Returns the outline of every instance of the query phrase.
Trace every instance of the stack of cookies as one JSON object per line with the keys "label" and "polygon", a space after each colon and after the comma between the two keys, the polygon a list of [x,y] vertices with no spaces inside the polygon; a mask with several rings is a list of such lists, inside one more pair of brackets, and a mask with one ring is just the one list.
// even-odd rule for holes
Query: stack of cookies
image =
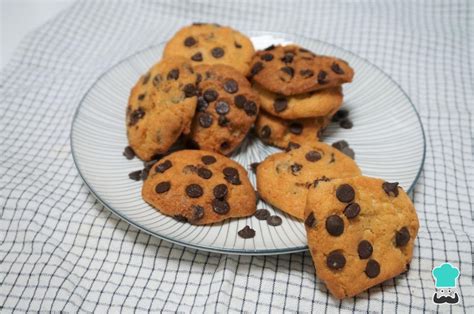
{"label": "stack of cookies", "polygon": [[260,95],[262,108],[256,123],[257,134],[263,142],[284,149],[318,141],[322,132],[343,102],[343,97],[341,85],[352,81],[354,73],[352,68],[343,60],[337,58],[317,55],[307,49],[294,45],[279,46],[269,47],[256,53],[252,60],[250,75],[254,90]]}
{"label": "stack of cookies", "polygon": [[[264,201],[304,222],[309,246],[318,275],[326,284],[330,292],[338,298],[351,297],[408,269],[418,228],[418,220],[412,202],[398,184],[363,176],[347,143],[342,141],[329,145],[319,141],[321,133],[343,102],[342,85],[351,81],[355,72],[345,61],[337,58],[317,55],[297,45],[274,46],[255,52],[252,42],[244,35],[228,27],[199,23],[183,28],[167,43],[161,60],[140,77],[130,94],[126,116],[127,133],[129,144],[123,154],[129,159],[136,156],[144,161],[145,168],[128,175],[135,180],[143,180],[142,195],[144,200],[164,214],[195,225],[210,224],[229,219],[252,216],[273,226],[282,225],[282,218],[263,209],[256,210],[258,198],[243,166],[226,157],[238,148],[253,126],[263,142],[286,150],[267,157],[264,161],[250,165],[256,173],[258,194]],[[237,233],[242,238],[253,238],[256,233],[249,225]],[[339,111],[332,120],[344,118],[347,112]]]}

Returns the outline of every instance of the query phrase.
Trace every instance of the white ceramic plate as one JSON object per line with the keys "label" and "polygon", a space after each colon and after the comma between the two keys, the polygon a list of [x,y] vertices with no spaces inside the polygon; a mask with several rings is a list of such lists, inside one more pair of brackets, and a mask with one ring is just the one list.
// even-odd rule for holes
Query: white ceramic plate
{"label": "white ceramic plate", "polygon": [[[128,174],[143,167],[142,162],[136,159],[130,161],[123,157],[122,152],[127,143],[125,124],[125,110],[130,90],[140,76],[160,59],[164,45],[160,44],[135,54],[119,63],[101,76],[84,97],[77,111],[72,125],[71,142],[73,157],[80,174],[91,191],[101,203],[124,220],[150,234],[181,245],[208,251],[232,254],[245,254],[256,255],[289,253],[307,250],[304,224],[260,201],[257,208],[266,208],[284,218],[281,226],[273,227],[253,217],[232,220],[209,226],[195,226],[177,221],[161,214],[143,201],[140,194],[142,183],[129,180]],[[414,187],[422,167],[425,153],[425,142],[423,130],[418,114],[407,96],[393,80],[372,64],[350,52],[329,44],[312,39],[287,34],[256,32],[248,32],[257,50],[273,44],[285,43],[296,43],[319,54],[332,55],[347,60],[355,70],[355,78],[353,82],[344,86],[345,101],[343,107],[349,109],[354,128],[346,130],[332,123],[327,130],[324,142],[331,143],[344,138],[356,152],[356,160],[365,175],[383,178],[388,181],[398,181],[402,187],[409,191]],[[279,150],[262,144],[257,138],[245,143],[232,157],[245,167]],[[237,236],[237,232],[247,224],[256,230],[256,237],[245,240]],[[250,178],[255,187],[255,176],[249,171]]]}

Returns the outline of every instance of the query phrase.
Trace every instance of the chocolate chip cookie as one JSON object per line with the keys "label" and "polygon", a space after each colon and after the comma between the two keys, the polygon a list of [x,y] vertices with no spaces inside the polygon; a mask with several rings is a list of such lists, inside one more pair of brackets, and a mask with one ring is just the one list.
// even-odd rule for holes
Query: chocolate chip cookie
{"label": "chocolate chip cookie", "polygon": [[391,278],[407,270],[412,257],[414,243],[419,227],[419,223],[413,204],[405,192],[395,183],[384,182],[380,179],[359,176],[351,178],[337,179],[327,182],[320,182],[317,187],[309,191],[305,213],[305,226],[307,231],[308,243],[316,269],[318,278],[322,279],[331,293],[338,298],[352,297],[371,287]]}
{"label": "chocolate chip cookie", "polygon": [[182,57],[172,57],[163,60],[152,67],[146,74],[141,77],[133,88],[130,95],[126,114],[127,134],[129,143],[136,155],[143,160],[150,160],[154,155],[165,153],[182,133],[187,135],[190,131],[191,122],[195,112],[197,101],[197,76],[188,60]]}
{"label": "chocolate chip cookie", "polygon": [[264,88],[278,94],[282,94],[287,96],[299,94],[337,86],[346,83],[351,82],[354,74],[353,69],[343,60],[333,57],[317,55],[307,50],[296,45],[280,46],[271,46],[264,50],[257,52],[253,57],[249,76]]}
{"label": "chocolate chip cookie", "polygon": [[270,204],[278,208],[299,219],[304,219],[304,211],[306,204],[306,198],[308,191],[317,187],[320,182],[329,180],[335,178],[340,178],[356,176],[361,174],[359,167],[353,160],[336,149],[322,142],[318,142],[310,145],[305,145],[291,150],[287,152],[278,153],[271,155],[258,165],[257,170],[257,189],[260,197]]}
{"label": "chocolate chip cookie", "polygon": [[256,131],[258,136],[264,143],[285,149],[289,146],[298,145],[296,146],[318,142],[321,135],[325,128],[330,123],[330,117],[311,118],[290,120],[285,120],[271,115],[261,110],[256,121]]}
{"label": "chocolate chip cookie", "polygon": [[198,23],[185,27],[178,31],[169,41],[165,47],[164,52],[164,57],[179,55],[185,57],[195,65],[202,64],[226,64],[232,66],[244,75],[248,73],[252,57],[255,51],[252,43],[249,38],[237,31],[229,27],[220,26],[216,24],[211,24]]}
{"label": "chocolate chip cookie", "polygon": [[234,161],[218,154],[199,150],[183,150],[171,154],[157,162],[150,171],[148,177],[143,184],[142,195],[145,201],[165,215],[171,216],[181,221],[186,221],[192,224],[199,225],[209,224],[235,217],[246,217],[254,214],[256,209],[256,197],[255,193],[244,168]]}
{"label": "chocolate chip cookie", "polygon": [[198,145],[200,149],[212,151],[227,155],[231,153],[242,141],[255,121],[259,112],[260,102],[259,96],[252,89],[250,84],[244,76],[233,68],[226,65],[203,65],[194,67],[200,78],[199,89],[200,95],[198,99],[197,112],[193,120],[190,138]]}
{"label": "chocolate chip cookie", "polygon": [[295,119],[319,117],[328,116],[338,110],[343,101],[342,87],[338,87],[328,88],[313,92],[290,96],[283,96],[266,90],[257,84],[254,84],[253,88],[260,95],[262,109],[274,116],[285,119]]}

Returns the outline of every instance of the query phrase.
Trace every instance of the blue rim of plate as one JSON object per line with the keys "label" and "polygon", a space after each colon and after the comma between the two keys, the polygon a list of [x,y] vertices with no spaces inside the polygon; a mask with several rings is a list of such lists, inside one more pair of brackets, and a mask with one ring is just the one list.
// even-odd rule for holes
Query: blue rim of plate
{"label": "blue rim of plate", "polygon": [[[74,126],[85,98],[87,97],[98,81],[114,68],[130,59],[132,57],[152,48],[164,45],[167,42],[160,42],[135,52],[109,67],[102,74],[98,76],[94,83],[89,87],[87,91],[81,99],[75,111],[71,125],[70,134],[70,144],[72,157],[79,174],[88,189],[97,200],[106,208],[121,219],[140,230],[148,234],[175,244],[188,248],[209,252],[222,254],[245,255],[268,255],[287,254],[303,252],[308,250],[308,246],[295,247],[286,249],[252,250],[230,249],[223,249],[219,247],[200,246],[176,240],[150,230],[143,226],[129,219],[104,201],[92,187],[82,174],[74,149],[73,138]],[[307,40],[312,41],[335,48],[363,61],[389,79],[402,93],[407,99],[416,115],[421,131],[423,139],[423,154],[417,174],[411,185],[406,192],[411,193],[414,189],[423,169],[426,155],[426,138],[424,129],[420,115],[407,93],[403,89],[393,78],[376,65],[364,58],[350,51],[330,43],[301,35],[289,33],[262,31],[248,31],[244,33],[250,37],[267,35],[278,36],[285,38],[301,38]]]}

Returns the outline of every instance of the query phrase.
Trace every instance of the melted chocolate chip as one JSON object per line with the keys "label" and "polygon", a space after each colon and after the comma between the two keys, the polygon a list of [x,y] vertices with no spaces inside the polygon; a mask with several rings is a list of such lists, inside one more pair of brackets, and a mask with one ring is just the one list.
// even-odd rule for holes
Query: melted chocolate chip
{"label": "melted chocolate chip", "polygon": [[253,116],[257,115],[258,109],[256,103],[253,101],[247,101],[244,105],[244,109],[245,113],[249,116]]}
{"label": "melted chocolate chip", "polygon": [[213,194],[216,199],[222,200],[226,197],[228,193],[228,189],[226,185],[224,184],[218,184],[220,185],[216,185],[213,190]]}
{"label": "melted chocolate chip", "polygon": [[353,126],[353,124],[351,120],[347,118],[343,119],[339,122],[339,124],[340,126],[345,129],[351,129]]}
{"label": "melted chocolate chip", "polygon": [[132,126],[138,123],[139,120],[143,118],[145,114],[144,110],[140,107],[139,107],[130,114],[129,125],[130,126]]}
{"label": "melted chocolate chip", "polygon": [[301,146],[300,144],[292,142],[289,142],[286,149],[284,150],[288,152],[294,149],[300,148]]}
{"label": "melted chocolate chip", "polygon": [[242,230],[238,231],[238,235],[242,238],[247,239],[255,237],[255,230],[251,229],[247,224]]}
{"label": "melted chocolate chip", "polygon": [[243,47],[242,46],[240,43],[236,42],[234,42],[234,46],[239,49]]}
{"label": "melted chocolate chip", "polygon": [[220,58],[224,56],[224,51],[223,49],[219,47],[216,47],[211,50],[212,57],[213,56],[215,58]]}
{"label": "melted chocolate chip", "polygon": [[288,63],[294,62],[293,61],[293,57],[294,57],[293,53],[287,53],[281,58],[281,62],[282,61],[287,64]]}
{"label": "melted chocolate chip", "polygon": [[344,221],[337,215],[330,215],[326,220],[325,226],[328,233],[333,236],[337,236],[341,235],[344,231]]}
{"label": "melted chocolate chip", "polygon": [[195,54],[191,56],[191,60],[196,62],[200,62],[203,61],[203,56],[201,52],[199,52],[195,53]]}
{"label": "melted chocolate chip", "polygon": [[213,174],[211,173],[213,172],[206,168],[199,168],[197,172],[198,176],[204,179],[209,179],[211,178]]}
{"label": "melted chocolate chip", "polygon": [[344,75],[344,73],[343,69],[338,65],[340,64],[334,63],[331,65],[331,69],[334,73],[342,75],[343,73]]}
{"label": "melted chocolate chip", "polygon": [[218,119],[218,125],[222,127],[223,127],[227,126],[230,121],[223,115],[220,115]]}
{"label": "melted chocolate chip", "polygon": [[229,149],[230,147],[230,143],[226,141],[225,141],[220,144],[220,148],[221,152]]}
{"label": "melted chocolate chip", "polygon": [[313,150],[306,153],[305,158],[310,162],[315,162],[321,159],[322,157],[320,153],[316,151]]}
{"label": "melted chocolate chip", "polygon": [[351,203],[355,196],[355,192],[353,188],[348,184],[343,184],[339,186],[336,191],[336,196],[338,200],[345,203]]}
{"label": "melted chocolate chip", "polygon": [[279,113],[282,112],[287,109],[288,105],[288,102],[286,98],[282,97],[277,97],[279,98],[276,98],[273,104],[273,105],[275,112]]}
{"label": "melted chocolate chip", "polygon": [[409,241],[410,239],[410,235],[409,231],[407,227],[402,227],[400,230],[396,231],[395,238],[395,242],[397,247],[401,247],[406,245]]}
{"label": "melted chocolate chip", "polygon": [[172,167],[172,162],[169,160],[167,160],[157,166],[155,169],[156,172],[159,173],[163,173],[167,170]]}
{"label": "melted chocolate chip", "polygon": [[138,95],[138,100],[140,100],[140,101],[144,99],[146,95],[146,93],[145,93]]}
{"label": "melted chocolate chip", "polygon": [[127,157],[125,158],[129,160],[130,160],[134,158],[135,157],[135,153],[132,147],[129,146],[125,147],[125,148],[123,152],[123,156]]}
{"label": "melted chocolate chip", "polygon": [[365,272],[366,274],[369,278],[373,278],[377,277],[380,273],[380,266],[378,262],[372,259],[370,260],[369,260],[366,266]]}
{"label": "melted chocolate chip", "polygon": [[263,70],[264,67],[262,62],[256,62],[252,67],[250,72],[251,76],[255,76],[256,75],[262,70]]}
{"label": "melted chocolate chip", "polygon": [[294,75],[294,69],[292,67],[286,66],[279,69],[281,70],[281,71],[287,74],[292,78]]}
{"label": "melted chocolate chip", "polygon": [[292,122],[289,126],[289,131],[294,134],[296,135],[300,135],[302,133],[303,129],[303,125],[301,123],[297,122]]}
{"label": "melted chocolate chip", "polygon": [[216,100],[219,96],[218,92],[216,90],[212,89],[208,89],[203,92],[203,97],[207,102],[211,102]]}
{"label": "melted chocolate chip", "polygon": [[184,86],[183,91],[185,95],[185,97],[192,97],[196,95],[197,91],[196,86],[193,84],[189,83]]}
{"label": "melted chocolate chip", "polygon": [[218,214],[226,214],[228,211],[229,213],[230,208],[229,204],[225,201],[217,199],[215,199],[212,201],[212,205],[213,211],[217,213]]}
{"label": "melted chocolate chip", "polygon": [[199,124],[204,128],[208,128],[212,125],[213,119],[211,115],[207,113],[201,113],[199,116]]}
{"label": "melted chocolate chip", "polygon": [[347,205],[344,211],[345,216],[349,219],[352,219],[359,215],[361,209],[358,203],[352,203],[348,205]]}
{"label": "melted chocolate chip", "polygon": [[141,180],[142,170],[136,170],[138,171],[134,171],[128,174],[129,178],[135,181],[139,181]]}
{"label": "melted chocolate chip", "polygon": [[184,42],[184,46],[189,47],[190,47],[196,44],[197,42],[194,37],[190,36],[186,38],[185,38]]}
{"label": "melted chocolate chip", "polygon": [[291,169],[292,174],[295,175],[301,170],[303,166],[300,164],[296,163],[292,165],[291,165],[290,169]]}
{"label": "melted chocolate chip", "polygon": [[201,160],[205,165],[210,165],[216,162],[217,161],[215,157],[208,155],[206,155],[202,157]]}
{"label": "melted chocolate chip", "polygon": [[270,216],[270,212],[266,209],[257,209],[254,215],[258,220],[267,220]]}
{"label": "melted chocolate chip", "polygon": [[238,84],[235,80],[231,79],[229,79],[224,82],[224,90],[228,93],[234,94],[235,93],[239,90]]}
{"label": "melted chocolate chip", "polygon": [[242,109],[243,109],[245,104],[247,101],[246,97],[243,95],[238,95],[234,97],[234,102],[237,108]]}
{"label": "melted chocolate chip", "polygon": [[260,134],[261,138],[266,139],[268,139],[270,137],[271,133],[271,128],[269,126],[265,125],[266,126],[263,126],[260,132]]}
{"label": "melted chocolate chip", "polygon": [[266,53],[260,56],[260,58],[261,60],[269,62],[269,61],[273,60],[274,57],[273,54],[269,53]]}
{"label": "melted chocolate chip", "polygon": [[218,100],[215,107],[216,112],[221,115],[225,115],[230,112],[230,107],[228,103],[224,100]]}
{"label": "melted chocolate chip", "polygon": [[369,258],[372,254],[373,252],[373,248],[370,242],[366,240],[363,240],[359,242],[358,247],[358,254],[360,259],[365,259]]}
{"label": "melted chocolate chip", "polygon": [[327,257],[326,263],[328,267],[329,268],[335,270],[341,269],[345,266],[346,260],[344,256],[341,252],[337,251],[332,251]]}
{"label": "melted chocolate chip", "polygon": [[382,185],[382,187],[385,192],[388,196],[396,197],[399,195],[398,186],[399,183],[397,182],[392,183],[386,182],[385,181]]}
{"label": "melted chocolate chip", "polygon": [[197,109],[195,109],[199,112],[204,112],[207,108],[209,105],[203,97],[198,97],[197,105]]}
{"label": "melted chocolate chip", "polygon": [[166,181],[165,182],[161,182],[156,185],[155,190],[156,193],[161,194],[166,192],[169,191],[169,190],[171,186],[170,182]]}
{"label": "melted chocolate chip", "polygon": [[203,190],[201,186],[197,184],[191,184],[187,186],[185,190],[187,195],[192,198],[198,198],[202,196],[203,194]]}
{"label": "melted chocolate chip", "polygon": [[162,76],[159,74],[157,74],[153,79],[153,83],[152,81],[153,86],[157,87],[160,83],[162,80]]}
{"label": "melted chocolate chip", "polygon": [[282,224],[282,218],[276,215],[272,215],[267,218],[267,224],[271,226],[278,226]]}
{"label": "melted chocolate chip", "polygon": [[304,70],[300,70],[300,75],[304,77],[305,78],[309,78],[313,76],[314,76],[314,72],[312,70],[308,69],[302,69]]}
{"label": "melted chocolate chip", "polygon": [[192,218],[194,221],[202,219],[204,215],[204,208],[202,206],[196,205],[192,205],[191,208],[193,214],[193,218]]}
{"label": "melted chocolate chip", "polygon": [[322,84],[326,84],[328,83],[327,78],[327,72],[326,72],[322,70],[318,73],[318,75],[317,80],[319,84],[324,85]]}
{"label": "melted chocolate chip", "polygon": [[305,220],[305,225],[310,228],[314,228],[316,226],[317,222],[316,217],[315,217],[313,212],[311,212]]}
{"label": "melted chocolate chip", "polygon": [[177,69],[173,69],[168,73],[167,78],[167,80],[177,80],[179,77],[179,70]]}

